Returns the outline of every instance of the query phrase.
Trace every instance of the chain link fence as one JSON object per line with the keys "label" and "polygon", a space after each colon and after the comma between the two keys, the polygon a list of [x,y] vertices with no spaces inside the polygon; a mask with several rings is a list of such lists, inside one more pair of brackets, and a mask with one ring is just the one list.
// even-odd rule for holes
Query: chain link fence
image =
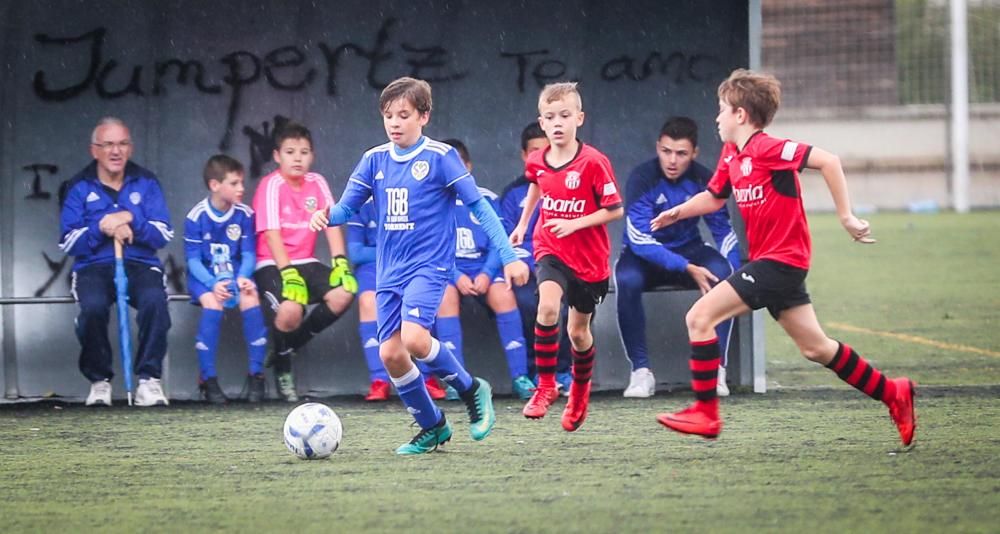
{"label": "chain link fence", "polygon": [[[815,0],[762,0],[763,36],[762,60],[764,69],[777,75],[785,88],[783,107],[790,109],[824,108],[848,112],[858,107],[912,105],[939,105],[949,103],[950,24],[948,0],[845,0],[838,2]],[[968,0],[969,70],[970,102],[975,103],[1000,103],[1000,0]]]}

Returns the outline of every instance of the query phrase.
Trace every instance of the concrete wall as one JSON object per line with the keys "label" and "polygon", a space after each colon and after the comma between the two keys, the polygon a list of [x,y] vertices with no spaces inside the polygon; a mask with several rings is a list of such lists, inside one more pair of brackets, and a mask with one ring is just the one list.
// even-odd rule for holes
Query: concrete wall
{"label": "concrete wall", "polygon": [[[853,202],[861,207],[872,207],[882,209],[906,209],[912,203],[930,200],[942,207],[951,206],[948,118],[945,109],[939,106],[860,109],[849,117],[842,111],[836,115],[813,112],[780,112],[769,130],[772,134],[797,140],[821,147],[840,156],[846,170]],[[1000,109],[1000,105],[974,105],[970,119],[970,155],[971,169],[969,198],[973,208],[1000,208]],[[804,198],[807,209],[827,211],[834,209],[821,175],[813,171],[803,174]]]}
{"label": "concrete wall", "polygon": [[[623,180],[631,167],[652,155],[657,129],[669,114],[690,114],[708,131],[716,111],[715,88],[731,69],[748,64],[748,1],[682,2],[642,0],[620,4],[592,0],[492,2],[454,1],[406,2],[394,0],[359,2],[180,0],[171,2],[43,0],[39,2],[0,1],[0,226],[0,297],[67,296],[70,261],[58,251],[58,186],[87,164],[89,136],[96,120],[113,113],[132,125],[135,161],[159,173],[175,226],[180,229],[185,212],[205,194],[199,173],[207,156],[225,150],[251,167],[250,194],[270,157],[267,139],[276,122],[292,117],[312,127],[318,156],[314,169],[326,175],[336,193],[364,149],[385,141],[376,107],[378,92],[392,78],[410,74],[432,81],[435,109],[427,133],[436,138],[457,137],[469,144],[480,184],[499,190],[519,172],[518,139],[521,128],[536,116],[537,91],[546,81],[579,79],[588,117],[579,136],[606,152]],[[72,331],[75,305],[2,306],[3,380],[7,396],[83,395],[88,387],[75,368],[78,346]],[[299,363],[302,387],[332,393],[361,392],[366,381],[353,313],[315,341]],[[198,313],[190,304],[171,303],[170,366],[171,392],[180,399],[193,393],[196,373],[193,339]],[[227,389],[237,388],[245,368],[238,328],[227,321],[221,369]],[[183,293],[183,250],[179,237],[164,250],[170,293]],[[621,387],[621,360],[598,368],[598,382],[605,387]],[[500,359],[499,346],[469,346],[470,362]],[[710,164],[718,153],[719,142],[705,134],[701,153]],[[610,346],[617,330],[609,322],[598,335]]]}

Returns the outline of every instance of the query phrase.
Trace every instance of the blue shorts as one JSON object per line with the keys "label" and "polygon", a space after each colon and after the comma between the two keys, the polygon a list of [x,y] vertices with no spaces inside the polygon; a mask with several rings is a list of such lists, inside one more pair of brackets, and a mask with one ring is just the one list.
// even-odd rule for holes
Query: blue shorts
{"label": "blue shorts", "polygon": [[360,265],[355,268],[354,273],[358,283],[358,295],[359,295],[367,291],[376,291],[376,266],[374,262]]}
{"label": "blue shorts", "polygon": [[433,326],[445,289],[448,284],[447,278],[436,274],[418,273],[401,285],[376,289],[377,325],[378,339],[380,343],[384,342],[401,329],[401,321],[405,320],[419,325],[428,330]]}

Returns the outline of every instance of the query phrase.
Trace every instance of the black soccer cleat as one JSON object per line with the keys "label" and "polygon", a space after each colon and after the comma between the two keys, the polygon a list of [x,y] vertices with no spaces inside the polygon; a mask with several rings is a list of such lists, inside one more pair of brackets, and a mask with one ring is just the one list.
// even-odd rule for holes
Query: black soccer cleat
{"label": "black soccer cleat", "polygon": [[228,398],[227,398],[219,385],[216,376],[203,381],[198,385],[205,400],[210,403],[219,405],[228,403]]}

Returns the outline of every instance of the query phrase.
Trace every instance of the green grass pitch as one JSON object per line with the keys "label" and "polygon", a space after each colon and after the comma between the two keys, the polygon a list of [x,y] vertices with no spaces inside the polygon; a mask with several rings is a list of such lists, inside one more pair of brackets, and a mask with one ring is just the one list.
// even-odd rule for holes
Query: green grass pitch
{"label": "green grass pitch", "polygon": [[455,429],[455,439],[443,451],[419,457],[397,458],[392,450],[416,433],[398,402],[372,406],[354,398],[323,399],[342,417],[346,433],[341,448],[329,460],[299,461],[283,448],[280,425],[291,406],[277,403],[221,408],[186,403],[161,410],[119,407],[94,410],[50,403],[0,405],[0,525],[5,532],[60,531],[257,531],[348,532],[374,531],[635,532],[698,531],[995,531],[1000,523],[1000,231],[1000,211],[967,215],[880,214],[871,217],[878,245],[854,245],[831,216],[811,216],[815,253],[808,284],[820,318],[830,335],[848,342],[891,376],[906,374],[919,383],[917,439],[914,449],[903,452],[885,409],[801,357],[772,321],[767,326],[768,394],[738,393],[724,401],[725,430],[716,442],[672,434],[655,423],[655,413],[685,406],[690,394],[678,392],[644,400],[625,400],[616,391],[595,395],[587,423],[575,434],[563,432],[558,421],[563,401],[541,422],[521,417],[521,402],[497,398],[498,426],[486,442],[471,442],[460,404],[443,403]]}

